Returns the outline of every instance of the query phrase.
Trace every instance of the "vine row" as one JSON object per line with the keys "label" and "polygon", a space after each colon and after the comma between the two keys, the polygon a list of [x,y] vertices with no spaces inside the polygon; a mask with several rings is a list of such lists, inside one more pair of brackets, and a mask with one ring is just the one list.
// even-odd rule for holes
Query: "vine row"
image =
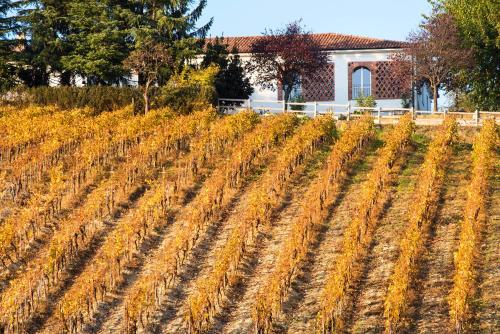
{"label": "vine row", "polygon": [[400,119],[399,123],[388,135],[382,148],[377,151],[377,159],[372,170],[362,188],[362,192],[353,219],[344,233],[341,252],[333,267],[329,272],[326,282],[320,297],[320,310],[317,317],[318,321],[318,331],[323,333],[341,332],[345,310],[348,303],[348,290],[353,284],[359,271],[356,266],[365,254],[372,239],[372,233],[376,226],[380,214],[388,198],[388,194],[397,159],[401,157],[405,148],[410,141],[414,126],[411,115],[407,114]]}
{"label": "vine row", "polygon": [[4,311],[0,318],[0,322],[8,333],[17,333],[23,331],[23,327],[36,311],[39,305],[48,298],[50,289],[60,281],[60,276],[64,269],[80,254],[82,250],[87,248],[105,227],[104,220],[112,220],[117,213],[118,205],[121,201],[126,200],[150,178],[154,178],[158,170],[182,150],[187,148],[191,137],[198,133],[208,126],[215,116],[213,109],[186,116],[180,116],[174,120],[174,124],[167,122],[162,129],[139,145],[120,168],[116,170],[106,182],[93,191],[87,203],[73,214],[71,218],[61,224],[60,229],[55,233],[43,254],[39,254],[35,261],[23,275],[11,282],[10,286],[4,293],[0,301],[0,308]]}
{"label": "vine row", "polygon": [[216,169],[206,181],[203,188],[181,221],[183,223],[175,233],[174,237],[165,241],[152,261],[151,270],[139,278],[132,288],[125,301],[125,309],[124,328],[127,333],[135,333],[140,325],[143,329],[149,322],[151,313],[159,307],[162,297],[166,295],[168,289],[178,275],[183,263],[206,227],[215,222],[229,205],[246,177],[250,175],[259,157],[264,157],[270,152],[271,148],[281,143],[293,130],[297,122],[297,118],[289,114],[282,115],[265,118],[260,125],[237,146],[221,168]]}
{"label": "vine row", "polygon": [[400,244],[400,253],[393,272],[389,280],[389,285],[384,304],[385,329],[387,333],[395,333],[401,326],[403,317],[409,304],[411,287],[416,271],[418,259],[423,249],[425,240],[432,221],[436,213],[444,178],[445,170],[450,154],[451,146],[457,131],[457,124],[454,118],[447,118],[436,136],[431,143],[420,170],[418,180],[409,209],[409,222]]}
{"label": "vine row", "polygon": [[203,277],[198,280],[195,291],[188,299],[188,309],[186,317],[189,333],[200,333],[212,320],[221,304],[221,299],[229,287],[236,281],[237,269],[249,246],[254,241],[260,226],[270,222],[272,213],[279,208],[286,193],[286,189],[297,169],[305,164],[307,158],[312,156],[319,145],[331,139],[334,132],[334,123],[331,117],[325,116],[310,121],[301,127],[294,136],[287,141],[276,161],[269,169],[257,188],[249,194],[249,202],[245,209],[240,221],[221,250],[216,256],[216,260],[208,277]]}
{"label": "vine row", "polygon": [[308,249],[314,241],[317,234],[317,229],[327,217],[329,209],[338,195],[340,185],[344,177],[346,167],[352,162],[374,135],[374,128],[372,119],[368,116],[364,116],[349,123],[346,129],[334,146],[325,167],[306,193],[303,200],[303,205],[296,220],[293,224],[290,232],[280,250],[277,258],[275,268],[268,278],[263,281],[262,287],[256,295],[252,314],[255,333],[268,333],[272,332],[273,321],[280,311],[284,300],[292,283],[292,280],[300,265],[305,259]]}
{"label": "vine row", "polygon": [[475,139],[472,156],[472,171],[471,180],[468,186],[468,195],[461,227],[458,249],[454,257],[455,271],[453,279],[453,286],[449,294],[448,299],[450,310],[450,319],[457,334],[463,332],[466,324],[471,317],[471,303],[474,296],[477,271],[477,261],[481,239],[481,235],[486,217],[486,209],[489,190],[489,179],[494,171],[495,150],[499,145],[498,128],[493,120],[485,121],[482,129]]}
{"label": "vine row", "polygon": [[[141,199],[135,211],[126,218],[122,220],[112,233],[108,236],[92,262],[63,297],[56,307],[58,327],[66,332],[74,333],[83,326],[84,322],[91,317],[99,301],[103,300],[104,296],[115,289],[122,279],[123,269],[131,263],[134,252],[138,251],[142,242],[151,234],[153,230],[165,226],[169,221],[169,214],[175,205],[183,200],[185,193],[178,185],[179,180],[184,174],[185,168],[181,167],[170,177],[165,176]],[[256,114],[252,112],[244,112],[217,120],[205,133],[195,140],[189,155],[181,160],[186,167],[191,166],[193,160],[200,161],[199,167],[206,165],[210,162],[206,157],[210,155],[210,160],[220,159],[230,146],[244,134],[255,126],[258,121]],[[193,186],[193,181],[189,182],[183,181],[184,186]],[[205,172],[198,176],[205,176]]]}

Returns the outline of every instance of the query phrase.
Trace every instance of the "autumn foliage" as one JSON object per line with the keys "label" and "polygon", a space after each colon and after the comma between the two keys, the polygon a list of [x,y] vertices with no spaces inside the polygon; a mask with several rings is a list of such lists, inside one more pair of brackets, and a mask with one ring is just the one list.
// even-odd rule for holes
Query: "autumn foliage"
{"label": "autumn foliage", "polygon": [[286,141],[277,159],[269,168],[267,173],[263,178],[259,187],[249,193],[249,202],[246,210],[239,223],[227,240],[221,251],[217,253],[215,262],[208,276],[200,278],[196,285],[196,290],[188,299],[189,308],[186,315],[187,326],[190,333],[200,333],[207,323],[210,323],[222,304],[222,298],[225,294],[229,286],[233,286],[237,279],[237,270],[250,245],[254,242],[262,225],[270,223],[272,213],[282,204],[283,198],[286,194],[286,190],[296,171],[307,162],[307,158],[314,154],[321,143],[330,141],[334,132],[334,126],[333,119],[327,115],[308,122],[299,129],[293,137]]}
{"label": "autumn foliage", "polygon": [[116,213],[119,203],[134,193],[141,182],[149,177],[155,177],[159,171],[158,167],[162,166],[186,148],[191,138],[209,124],[215,118],[214,110],[208,110],[177,118],[172,122],[167,119],[154,135],[143,141],[129,153],[124,163],[115,171],[113,175],[92,192],[85,204],[81,206],[60,224],[60,228],[54,234],[48,243],[39,253],[29,268],[19,277],[13,280],[3,295],[0,301],[0,306],[3,312],[0,318],[0,322],[12,331],[20,331],[43,301],[49,298],[50,289],[58,283],[65,268],[78,258],[79,254],[90,246],[95,239],[102,233],[106,225],[101,221],[112,218]]}
{"label": "autumn foliage", "polygon": [[482,233],[486,217],[486,210],[490,191],[489,180],[494,171],[495,150],[499,145],[498,128],[494,121],[486,121],[481,131],[477,136],[474,143],[473,158],[471,178],[468,188],[468,196],[464,212],[464,217],[461,223],[461,229],[458,249],[455,255],[455,273],[453,279],[453,287],[448,297],[448,301],[450,309],[450,319],[457,334],[465,331],[465,327],[472,314],[472,300],[474,296],[477,273],[477,262]]}
{"label": "autumn foliage", "polygon": [[[437,211],[439,203],[450,206],[445,174],[455,177],[456,163],[447,169],[453,145],[456,139],[469,141],[456,135],[458,123],[448,116],[440,128],[415,127],[410,114],[397,117],[397,124],[375,126],[371,115],[354,115],[351,120],[334,120],[331,114],[309,118],[294,112],[262,116],[248,109],[231,115],[221,115],[212,108],[200,108],[195,112],[181,115],[169,109],[155,109],[137,116],[130,106],[97,115],[86,109],[64,110],[48,107],[0,108],[0,333],[16,334],[37,332],[74,334],[102,329],[131,333],[155,331],[202,333],[210,331],[275,332],[285,321],[291,332],[306,326],[310,332],[325,333],[370,330],[353,310],[364,316],[376,304],[377,324],[390,333],[406,330],[414,305],[414,289],[427,244],[436,240],[431,232],[436,214],[440,217],[448,210]],[[489,257],[482,259],[482,245],[491,246],[490,236],[483,238],[491,198],[496,201],[492,186],[497,161],[498,127],[493,121],[481,119],[474,140],[471,166],[469,180],[465,205],[454,196],[451,203],[464,211],[454,263],[446,274],[453,286],[442,294],[439,313],[445,324],[458,332],[467,332],[474,319],[485,315],[474,307],[479,294],[487,306],[490,284],[483,284],[482,265],[493,265]],[[385,252],[387,244],[398,253],[382,260],[395,262],[387,284],[365,284],[388,279],[375,268],[372,253]],[[383,218],[391,224],[402,215],[408,218],[389,232],[378,227]],[[377,289],[365,304],[356,298],[368,285]],[[296,299],[295,283],[305,284],[303,300]],[[400,186],[415,178],[412,193]],[[406,149],[413,138],[418,150]],[[468,127],[460,135],[476,131]],[[381,144],[375,151],[374,138]],[[334,238],[325,244],[325,235]],[[389,204],[396,210],[385,211]],[[401,180],[396,189],[392,182]],[[367,181],[356,182],[359,176]]]}
{"label": "autumn foliage", "polygon": [[293,279],[305,257],[309,248],[315,239],[318,227],[326,218],[329,209],[339,192],[339,185],[342,181],[347,167],[365,145],[374,135],[373,122],[370,117],[365,116],[349,125],[336,143],[328,158],[327,163],[317,180],[313,184],[305,195],[303,201],[304,205],[294,223],[291,231],[279,252],[275,267],[271,275],[262,282],[262,287],[257,294],[254,306],[253,317],[256,333],[271,333],[273,320],[280,311]]}
{"label": "autumn foliage", "polygon": [[408,114],[401,118],[398,124],[387,136],[384,147],[377,152],[378,158],[363,187],[354,217],[344,234],[341,253],[330,271],[320,299],[320,311],[318,315],[318,328],[321,333],[327,333],[341,331],[349,296],[348,292],[354,282],[359,272],[357,265],[366,253],[372,239],[372,234],[377,225],[379,216],[388,198],[396,162],[404,152],[404,148],[409,144],[414,126],[410,115]]}
{"label": "autumn foliage", "polygon": [[162,300],[177,277],[185,260],[207,227],[216,222],[227,207],[237,191],[241,188],[246,177],[248,177],[255,166],[258,158],[268,155],[273,147],[281,144],[293,131],[298,121],[296,117],[290,114],[282,114],[282,115],[265,119],[249,134],[233,150],[222,166],[214,171],[206,181],[204,189],[191,204],[189,209],[185,215],[179,218],[182,224],[176,231],[175,236],[171,239],[167,239],[160,247],[156,256],[152,261],[151,269],[134,284],[125,302],[124,330],[129,333],[134,333],[140,328],[145,328],[150,320],[150,314],[161,305]]}
{"label": "autumn foliage", "polygon": [[445,170],[451,152],[451,144],[455,138],[457,129],[456,119],[447,118],[436,136],[430,145],[419,174],[418,180],[409,209],[408,215],[409,221],[400,243],[400,253],[393,272],[391,276],[387,294],[384,305],[385,329],[387,333],[396,333],[402,325],[405,314],[410,302],[412,286],[419,260],[424,248],[424,244],[437,209],[444,180]]}

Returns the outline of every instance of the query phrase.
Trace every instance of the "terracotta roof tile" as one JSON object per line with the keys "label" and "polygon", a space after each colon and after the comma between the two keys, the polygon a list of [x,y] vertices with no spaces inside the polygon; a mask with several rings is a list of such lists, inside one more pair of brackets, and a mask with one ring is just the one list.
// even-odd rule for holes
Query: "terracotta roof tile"
{"label": "terracotta roof tile", "polygon": [[[372,38],[359,36],[338,34],[334,33],[322,33],[318,34],[312,34],[312,36],[320,45],[323,50],[345,50],[368,49],[395,49],[404,47],[405,42]],[[246,36],[244,37],[224,37],[224,43],[229,44],[229,51],[235,46],[237,47],[240,53],[250,53],[252,45],[262,36]],[[214,40],[216,38],[207,38],[207,43]]]}

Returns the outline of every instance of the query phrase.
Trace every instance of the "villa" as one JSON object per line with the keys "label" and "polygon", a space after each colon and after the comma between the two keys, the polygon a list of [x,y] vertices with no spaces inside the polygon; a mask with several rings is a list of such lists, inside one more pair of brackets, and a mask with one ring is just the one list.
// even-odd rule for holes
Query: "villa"
{"label": "villa", "polygon": [[[313,76],[308,78],[302,78],[301,86],[293,92],[292,96],[301,96],[307,101],[327,101],[340,104],[355,103],[356,98],[362,95],[366,96],[370,95],[374,97],[378,106],[384,108],[400,108],[402,104],[402,95],[399,88],[397,76],[392,75],[390,55],[401,50],[404,46],[404,42],[332,33],[311,34],[323,51],[328,53],[328,65]],[[261,37],[257,36],[250,36],[248,37],[224,37],[224,43],[229,45],[229,51],[236,47],[243,62],[250,61],[252,45]],[[282,100],[282,89],[278,84],[278,90],[274,91],[254,85],[254,92],[250,99],[272,101]],[[427,90],[423,89],[422,92],[416,92],[416,99],[415,108],[419,110],[430,110],[431,104],[431,98]],[[215,39],[208,39],[207,42],[213,41]]]}

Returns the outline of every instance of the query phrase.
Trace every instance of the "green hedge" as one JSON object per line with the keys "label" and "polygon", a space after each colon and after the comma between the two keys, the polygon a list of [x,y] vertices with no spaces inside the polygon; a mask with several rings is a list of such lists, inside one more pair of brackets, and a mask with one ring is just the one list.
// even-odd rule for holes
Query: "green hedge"
{"label": "green hedge", "polygon": [[141,93],[137,88],[127,87],[95,86],[89,86],[87,87],[47,87],[25,88],[19,88],[13,95],[9,102],[16,105],[27,105],[31,104],[44,105],[55,105],[63,109],[67,109],[89,107],[96,111],[96,113],[113,110],[134,103],[137,111],[142,110],[142,97]]}
{"label": "green hedge", "polygon": [[[31,105],[55,105],[62,109],[69,109],[90,107],[97,114],[101,112],[109,111],[132,104],[136,113],[142,113],[144,109],[143,95],[140,89],[133,87],[88,86],[86,87],[51,87],[19,88],[4,95],[1,102],[21,107]],[[197,109],[212,105],[216,102],[216,95],[214,87],[195,82],[170,83],[162,87],[153,87],[150,91],[151,108],[169,107],[174,111],[183,114],[189,113]]]}

